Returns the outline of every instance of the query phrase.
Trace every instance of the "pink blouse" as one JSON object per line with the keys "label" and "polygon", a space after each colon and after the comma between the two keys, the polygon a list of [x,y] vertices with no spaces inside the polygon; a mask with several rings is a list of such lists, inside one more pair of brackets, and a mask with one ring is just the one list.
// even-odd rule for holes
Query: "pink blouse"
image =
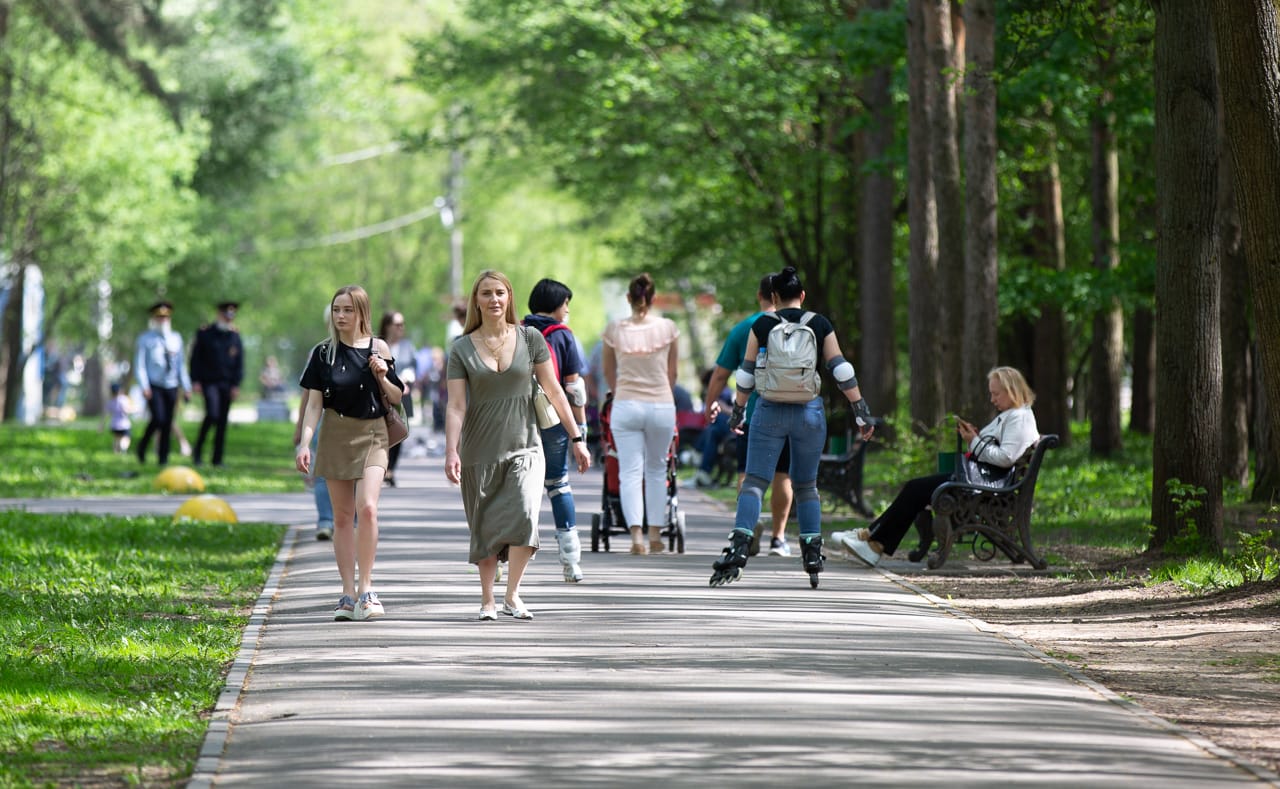
{"label": "pink blouse", "polygon": [[670,345],[679,338],[679,330],[671,319],[647,316],[641,320],[632,317],[619,320],[609,324],[602,337],[604,344],[614,349],[616,357],[616,376],[615,399],[664,403],[674,402],[667,371],[667,363]]}

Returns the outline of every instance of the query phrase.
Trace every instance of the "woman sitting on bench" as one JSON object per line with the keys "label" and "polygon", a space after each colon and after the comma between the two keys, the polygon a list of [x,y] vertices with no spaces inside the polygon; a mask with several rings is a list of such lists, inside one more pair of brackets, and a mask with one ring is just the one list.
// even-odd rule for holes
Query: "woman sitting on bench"
{"label": "woman sitting on bench", "polygon": [[[1020,371],[1011,367],[996,367],[989,372],[987,378],[991,402],[999,412],[994,420],[979,431],[972,423],[957,419],[957,432],[968,445],[970,452],[969,459],[1009,469],[1040,438],[1032,408],[1035,396]],[[929,506],[935,490],[943,484],[952,480],[952,474],[946,473],[917,478],[907,481],[889,508],[866,529],[860,529],[843,538],[843,543],[852,554],[870,566],[875,566],[884,554],[892,555],[919,513]]]}

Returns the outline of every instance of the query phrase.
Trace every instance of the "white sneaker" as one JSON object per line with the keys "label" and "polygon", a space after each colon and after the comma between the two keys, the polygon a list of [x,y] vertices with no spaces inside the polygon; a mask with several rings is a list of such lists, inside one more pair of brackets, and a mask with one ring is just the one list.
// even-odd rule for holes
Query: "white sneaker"
{"label": "white sneaker", "polygon": [[769,556],[791,557],[792,551],[788,542],[784,539],[772,538],[771,545],[769,552]]}
{"label": "white sneaker", "polygon": [[356,603],[355,612],[355,616],[357,620],[365,620],[384,615],[384,607],[380,602],[375,592],[370,591],[361,595]]}
{"label": "white sneaker", "polygon": [[881,553],[867,541],[860,538],[859,534],[847,534],[840,539],[842,543],[847,550],[870,567],[874,567],[881,558]]}

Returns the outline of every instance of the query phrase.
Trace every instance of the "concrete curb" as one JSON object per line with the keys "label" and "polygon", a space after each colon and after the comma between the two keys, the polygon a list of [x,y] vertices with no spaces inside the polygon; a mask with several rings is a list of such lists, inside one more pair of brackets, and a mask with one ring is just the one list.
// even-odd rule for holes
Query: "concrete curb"
{"label": "concrete curb", "polygon": [[230,731],[231,717],[247,685],[249,673],[256,655],[272,604],[278,594],[280,584],[297,543],[302,527],[292,526],[285,534],[266,582],[252,610],[251,616],[242,633],[241,643],[210,717],[207,732],[199,752],[193,773],[186,785],[189,789],[207,789],[212,786],[220,765]]}

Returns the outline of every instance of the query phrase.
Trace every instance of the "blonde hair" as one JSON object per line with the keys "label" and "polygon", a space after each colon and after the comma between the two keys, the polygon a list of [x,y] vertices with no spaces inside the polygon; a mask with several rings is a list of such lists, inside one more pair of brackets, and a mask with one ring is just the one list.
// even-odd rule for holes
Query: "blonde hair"
{"label": "blonde hair", "polygon": [[370,302],[367,292],[361,287],[357,285],[349,285],[338,289],[331,299],[327,321],[330,336],[326,362],[332,365],[336,357],[336,352],[339,342],[338,330],[332,320],[332,312],[333,306],[339,296],[348,295],[351,299],[357,318],[356,337],[367,336],[372,337],[372,331]]}
{"label": "blonde hair", "polygon": [[999,366],[990,370],[987,376],[988,380],[996,379],[1009,395],[1014,407],[1031,407],[1035,401],[1035,395],[1022,374],[1018,369],[1006,366]]}
{"label": "blonde hair", "polygon": [[508,277],[499,271],[487,269],[479,273],[473,284],[467,306],[466,320],[464,326],[464,334],[472,333],[482,324],[482,318],[477,304],[481,281],[491,279],[499,282],[505,287],[508,293],[505,317],[507,323],[514,325],[518,323],[515,309],[513,288]]}

